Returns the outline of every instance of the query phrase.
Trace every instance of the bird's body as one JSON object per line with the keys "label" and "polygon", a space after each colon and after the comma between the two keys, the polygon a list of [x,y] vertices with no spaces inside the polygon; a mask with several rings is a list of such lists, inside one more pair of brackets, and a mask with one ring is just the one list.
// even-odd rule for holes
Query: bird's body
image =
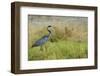
{"label": "bird's body", "polygon": [[40,46],[44,44],[48,41],[48,36],[43,36],[43,37],[35,42],[36,43],[31,46],[33,47]]}
{"label": "bird's body", "polygon": [[47,29],[49,33],[49,34],[42,37],[33,44],[32,47],[34,47],[41,46],[47,42],[50,36],[51,32],[49,29],[49,27],[50,27],[52,26],[48,26]]}

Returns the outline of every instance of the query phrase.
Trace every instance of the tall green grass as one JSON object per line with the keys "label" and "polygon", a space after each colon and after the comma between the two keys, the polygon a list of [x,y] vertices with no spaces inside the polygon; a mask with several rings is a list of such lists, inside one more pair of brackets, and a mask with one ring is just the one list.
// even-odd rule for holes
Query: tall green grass
{"label": "tall green grass", "polygon": [[53,59],[65,59],[80,58],[86,58],[87,56],[87,46],[86,42],[81,42],[81,43],[73,41],[63,41],[53,42],[53,43],[49,41],[50,42],[48,42],[44,45],[43,50],[40,50],[40,47],[29,48],[29,52],[28,50],[29,54],[28,52],[29,56],[29,60],[38,60]]}

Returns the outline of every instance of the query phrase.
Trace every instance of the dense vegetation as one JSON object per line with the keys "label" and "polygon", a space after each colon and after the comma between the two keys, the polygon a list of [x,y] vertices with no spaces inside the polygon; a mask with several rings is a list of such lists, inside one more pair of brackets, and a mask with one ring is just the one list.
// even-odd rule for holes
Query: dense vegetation
{"label": "dense vegetation", "polygon": [[43,36],[47,34],[48,34],[47,27],[48,25],[43,26],[42,23],[40,27],[40,25],[33,26],[30,22],[29,25],[28,37],[29,35],[28,41],[29,43],[28,48],[29,46],[28,51],[28,60],[46,60],[50,59],[48,60],[55,59],[67,59],[82,58],[86,58],[88,55],[88,49],[87,45],[88,47],[87,38],[87,27],[86,22],[84,23],[81,22],[81,24],[77,23],[79,22],[74,23],[76,21],[72,22],[73,24],[69,24],[69,26],[67,22],[67,25],[60,23],[58,25],[57,21],[52,27],[54,28],[52,30],[52,34],[48,42],[44,45],[43,44],[42,51],[40,48],[42,47],[35,47],[33,48],[31,47],[34,42]]}

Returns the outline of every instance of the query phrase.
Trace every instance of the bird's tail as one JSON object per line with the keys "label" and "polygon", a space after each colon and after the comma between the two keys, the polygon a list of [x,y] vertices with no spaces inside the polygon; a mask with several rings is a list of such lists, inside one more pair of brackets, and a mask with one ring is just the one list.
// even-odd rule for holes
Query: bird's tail
{"label": "bird's tail", "polygon": [[32,45],[31,48],[35,47],[35,45]]}
{"label": "bird's tail", "polygon": [[30,47],[33,48],[35,46],[33,45]]}

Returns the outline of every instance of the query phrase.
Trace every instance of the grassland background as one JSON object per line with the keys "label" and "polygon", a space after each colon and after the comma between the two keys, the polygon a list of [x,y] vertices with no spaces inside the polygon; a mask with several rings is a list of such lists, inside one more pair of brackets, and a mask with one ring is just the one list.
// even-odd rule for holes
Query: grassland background
{"label": "grassland background", "polygon": [[[28,18],[28,60],[44,60],[61,59],[66,59],[83,58],[87,58],[88,56],[88,45],[87,40],[88,32],[87,28],[88,24],[87,25],[88,18],[86,17],[73,17],[65,16],[67,17],[61,16],[50,16],[34,15],[29,15]],[[49,40],[43,47],[43,49],[41,52],[40,47],[37,47],[31,48],[32,44],[36,42],[35,41],[39,39],[43,36],[47,34],[48,34],[47,27],[49,25],[51,25],[53,27],[52,32],[51,38]]]}

